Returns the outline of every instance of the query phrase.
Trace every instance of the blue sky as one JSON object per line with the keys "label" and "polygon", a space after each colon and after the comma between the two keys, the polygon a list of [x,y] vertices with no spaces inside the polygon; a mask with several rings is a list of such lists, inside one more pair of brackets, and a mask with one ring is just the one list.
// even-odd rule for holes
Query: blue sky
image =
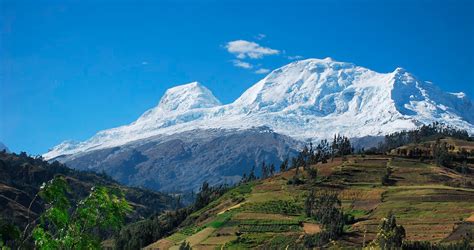
{"label": "blue sky", "polygon": [[[287,64],[298,55],[304,58],[324,58],[329,56],[340,61],[347,61],[381,72],[390,72],[400,65],[422,79],[432,81],[446,91],[462,91],[474,97],[474,1],[373,1],[365,0],[329,1],[103,1],[12,1],[0,0],[0,140],[13,150],[39,154],[66,139],[85,140],[99,130],[130,123],[146,110],[154,106],[167,88],[191,81],[199,81],[210,89],[224,103],[229,103],[265,75],[255,73]],[[239,44],[227,44],[239,40],[247,41]]]}

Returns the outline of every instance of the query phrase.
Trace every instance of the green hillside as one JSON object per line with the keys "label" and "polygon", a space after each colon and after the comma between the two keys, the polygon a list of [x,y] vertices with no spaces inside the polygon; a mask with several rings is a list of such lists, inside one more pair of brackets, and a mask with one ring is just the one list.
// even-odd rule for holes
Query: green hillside
{"label": "green hillside", "polygon": [[[306,170],[299,169],[300,185],[291,184],[297,170],[291,169],[263,180],[257,180],[242,184],[228,191],[221,197],[204,208],[192,214],[179,228],[175,233],[150,245],[145,249],[177,249],[185,241],[189,243],[193,249],[226,249],[273,248],[282,249],[304,247],[304,236],[319,233],[322,227],[318,221],[305,215],[305,199],[313,189],[316,194],[326,191],[336,192],[341,202],[343,211],[349,219],[344,227],[344,233],[336,240],[325,246],[359,248],[370,243],[376,236],[381,219],[391,210],[397,218],[397,223],[405,228],[407,241],[425,241],[446,244],[460,241],[474,229],[474,173],[472,164],[464,163],[469,171],[461,173],[452,168],[438,166],[432,161],[381,155],[355,155],[309,166]],[[317,169],[318,176],[315,180],[309,176],[310,169]]]}
{"label": "green hillside", "polygon": [[29,156],[25,153],[19,154],[7,153],[3,151],[0,154],[0,218],[1,222],[15,225],[22,229],[30,222],[35,220],[38,216],[44,212],[44,202],[39,198],[34,196],[38,193],[40,186],[59,175],[64,176],[71,188],[71,199],[75,200],[79,200],[89,195],[90,191],[93,186],[102,186],[116,188],[122,191],[133,208],[133,212],[128,215],[127,222],[137,221],[168,209],[173,209],[176,205],[176,200],[172,197],[162,193],[136,188],[123,186],[106,175],[91,172],[77,171],[69,168],[57,162],[51,163],[44,161],[40,158],[34,158]]}

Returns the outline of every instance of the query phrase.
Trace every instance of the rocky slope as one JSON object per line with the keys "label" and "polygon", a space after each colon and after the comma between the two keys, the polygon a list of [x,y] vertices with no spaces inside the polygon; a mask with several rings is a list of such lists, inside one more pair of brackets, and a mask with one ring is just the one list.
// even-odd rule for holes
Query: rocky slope
{"label": "rocky slope", "polygon": [[294,155],[299,142],[286,136],[280,135],[264,127],[244,130],[224,130],[220,129],[196,130],[170,135],[157,136],[106,149],[102,149],[56,158],[69,166],[79,169],[92,170],[98,172],[104,171],[115,179],[123,183],[135,186],[140,186],[168,192],[196,191],[203,182],[207,181],[212,185],[222,183],[232,184],[240,180],[243,173],[248,173],[253,166],[257,166],[256,171],[258,175],[261,162],[279,164],[284,158]]}

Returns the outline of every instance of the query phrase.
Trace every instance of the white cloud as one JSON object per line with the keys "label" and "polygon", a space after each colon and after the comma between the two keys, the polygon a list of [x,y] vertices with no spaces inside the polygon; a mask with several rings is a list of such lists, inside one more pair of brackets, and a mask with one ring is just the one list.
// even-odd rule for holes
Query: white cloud
{"label": "white cloud", "polygon": [[253,68],[253,67],[250,63],[239,60],[234,60],[232,61],[234,66],[242,68],[249,69]]}
{"label": "white cloud", "polygon": [[265,68],[261,68],[257,70],[254,72],[257,74],[265,74],[270,72],[270,70]]}
{"label": "white cloud", "polygon": [[288,56],[287,58],[291,60],[296,60],[301,59],[304,57],[297,55],[295,56]]}
{"label": "white cloud", "polygon": [[265,38],[266,36],[267,35],[261,33],[259,34],[255,37],[257,40],[261,40]]}
{"label": "white cloud", "polygon": [[266,47],[261,46],[257,43],[244,40],[236,40],[227,43],[225,47],[229,53],[235,54],[237,58],[242,59],[246,58],[259,59],[265,56],[270,55],[275,55],[280,53],[280,50],[273,49]]}

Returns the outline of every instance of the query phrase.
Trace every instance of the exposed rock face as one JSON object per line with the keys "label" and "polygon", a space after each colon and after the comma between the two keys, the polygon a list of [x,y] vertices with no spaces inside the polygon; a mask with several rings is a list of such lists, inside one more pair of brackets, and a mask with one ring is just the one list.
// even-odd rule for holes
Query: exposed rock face
{"label": "exposed rock face", "polygon": [[260,165],[264,161],[268,164],[276,164],[276,169],[284,158],[295,155],[300,142],[276,133],[264,127],[245,130],[225,130],[221,129],[195,130],[167,136],[158,136],[126,144],[122,146],[97,150],[69,156],[63,156],[56,159],[72,167],[78,169],[92,170],[98,172],[104,171],[115,179],[126,184],[146,187],[161,191],[176,192],[195,190],[205,181],[211,184],[227,183],[231,184],[239,181],[243,173],[249,173],[252,167],[256,165],[256,173],[260,174]]}

